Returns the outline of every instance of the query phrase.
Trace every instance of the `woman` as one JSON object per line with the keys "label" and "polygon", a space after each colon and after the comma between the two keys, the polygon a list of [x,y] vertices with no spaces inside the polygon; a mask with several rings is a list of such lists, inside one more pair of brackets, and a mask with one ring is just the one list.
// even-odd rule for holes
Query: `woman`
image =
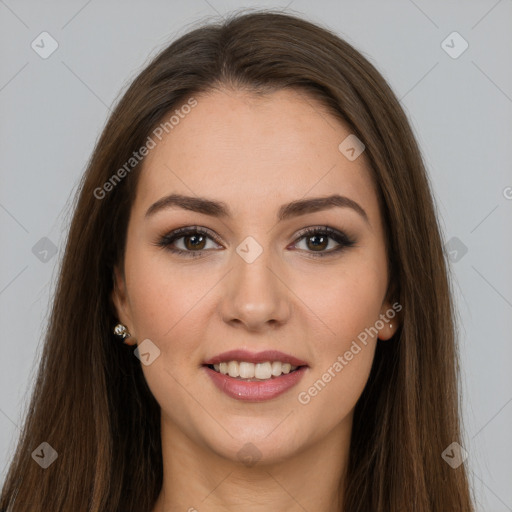
{"label": "woman", "polygon": [[38,379],[20,442],[3,488],[0,508],[15,511],[129,511],[306,510],[318,512],[473,511],[464,461],[449,465],[445,452],[461,459],[454,314],[439,226],[425,168],[405,114],[384,79],[360,53],[328,30],[293,16],[274,12],[255,12],[196,29],[167,47],[140,73],[115,109],[98,143],[82,181],[61,270]]}

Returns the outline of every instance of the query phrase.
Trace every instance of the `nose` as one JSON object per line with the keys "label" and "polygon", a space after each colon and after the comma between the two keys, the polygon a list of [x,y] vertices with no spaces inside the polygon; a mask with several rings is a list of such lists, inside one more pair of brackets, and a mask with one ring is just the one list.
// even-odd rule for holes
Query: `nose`
{"label": "nose", "polygon": [[292,306],[290,299],[291,292],[286,284],[286,278],[281,267],[276,264],[272,265],[270,251],[264,250],[253,262],[246,261],[235,252],[233,256],[233,268],[226,278],[220,308],[222,317],[225,322],[235,327],[244,327],[247,331],[258,332],[276,328],[286,323],[290,318]]}

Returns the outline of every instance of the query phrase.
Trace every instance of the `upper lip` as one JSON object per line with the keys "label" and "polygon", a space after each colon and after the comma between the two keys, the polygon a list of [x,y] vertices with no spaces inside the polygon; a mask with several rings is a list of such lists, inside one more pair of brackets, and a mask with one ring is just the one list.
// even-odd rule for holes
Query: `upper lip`
{"label": "upper lip", "polygon": [[236,349],[230,351],[224,352],[213,357],[205,361],[203,364],[208,365],[218,364],[222,362],[236,361],[258,363],[277,361],[284,363],[288,363],[294,366],[307,366],[307,363],[295,357],[276,350],[267,350],[255,353],[246,350]]}

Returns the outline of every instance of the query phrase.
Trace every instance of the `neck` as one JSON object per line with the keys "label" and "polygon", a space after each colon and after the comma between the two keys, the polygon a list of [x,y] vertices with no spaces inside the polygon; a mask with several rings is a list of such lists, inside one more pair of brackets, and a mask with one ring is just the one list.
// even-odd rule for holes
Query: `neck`
{"label": "neck", "polygon": [[153,512],[218,512],[222,511],[267,512],[271,503],[272,509],[284,512],[314,511],[319,512],[341,512],[342,484],[345,478],[349,449],[352,415],[318,442],[307,447],[285,460],[260,460],[252,465],[223,457],[183,434],[171,420],[162,414],[163,487]]}

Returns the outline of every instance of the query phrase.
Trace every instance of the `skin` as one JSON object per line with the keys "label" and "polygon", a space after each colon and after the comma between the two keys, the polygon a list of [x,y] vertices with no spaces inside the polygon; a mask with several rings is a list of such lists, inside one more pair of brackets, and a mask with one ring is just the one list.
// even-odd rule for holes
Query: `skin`
{"label": "skin", "polygon": [[[116,283],[112,295],[120,319],[132,335],[129,345],[149,339],[160,349],[160,356],[142,370],[153,394],[160,405],[164,470],[163,487],[153,512],[182,511],[267,511],[270,502],[273,510],[339,512],[339,488],[346,472],[354,408],[368,379],[376,344],[392,337],[398,326],[396,318],[383,327],[306,406],[298,401],[298,393],[306,391],[345,353],[363,330],[373,325],[392,305],[385,300],[388,283],[383,225],[365,154],[350,162],[337,147],[352,132],[305,93],[282,90],[258,97],[248,92],[225,89],[195,96],[199,103],[147,155],[129,220],[124,274],[116,267]],[[236,347],[255,352],[274,348],[308,362],[309,368],[298,386],[267,402],[244,402],[228,397],[214,386],[201,365],[207,358]],[[234,213],[234,217],[221,219],[175,207],[160,211],[145,220],[145,212],[153,203],[172,192],[224,201]],[[353,209],[336,207],[277,222],[278,207],[296,199],[327,196],[335,192],[352,198],[367,212],[369,224]],[[211,229],[222,243],[207,238],[200,258],[177,255],[155,244],[162,236],[177,228],[195,225]],[[323,258],[314,258],[315,245],[296,235],[302,228],[326,225],[348,234],[357,244]],[[264,252],[250,265],[235,250],[248,235],[256,239]],[[260,457],[255,465],[247,466],[236,455],[248,442],[256,446]],[[190,238],[176,240],[173,245],[184,250],[194,248]],[[319,251],[327,252],[339,245],[331,237]]]}

